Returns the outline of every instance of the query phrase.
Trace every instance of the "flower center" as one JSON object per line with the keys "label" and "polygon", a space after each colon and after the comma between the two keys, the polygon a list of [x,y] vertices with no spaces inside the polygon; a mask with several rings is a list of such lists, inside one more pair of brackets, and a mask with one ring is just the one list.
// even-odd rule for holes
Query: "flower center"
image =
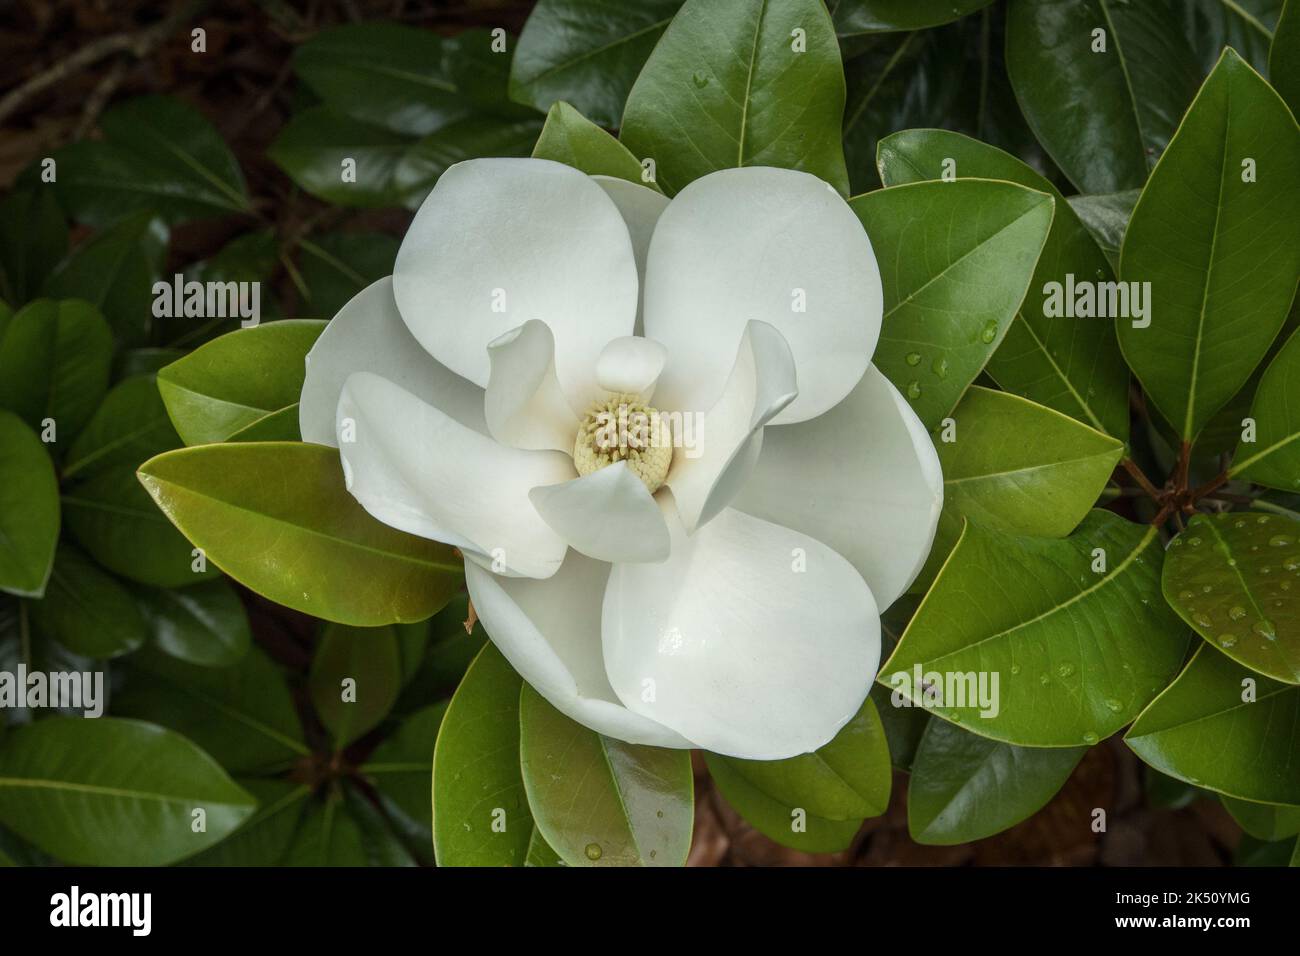
{"label": "flower center", "polygon": [[577,431],[573,455],[578,474],[584,476],[624,460],[652,494],[664,483],[672,459],[672,442],[668,424],[658,410],[647,405],[636,394],[612,394],[592,404]]}

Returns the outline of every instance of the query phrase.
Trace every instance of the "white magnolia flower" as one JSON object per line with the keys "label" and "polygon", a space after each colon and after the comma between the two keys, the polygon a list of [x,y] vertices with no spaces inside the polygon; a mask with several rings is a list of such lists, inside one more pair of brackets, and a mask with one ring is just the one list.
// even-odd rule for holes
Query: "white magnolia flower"
{"label": "white magnolia flower", "polygon": [[[941,467],[925,429],[895,388],[870,363],[883,318],[880,278],[870,242],[854,213],[829,185],[806,173],[774,168],[732,168],[698,179],[671,201],[650,188],[541,160],[484,158],[450,167],[419,210],[398,252],[394,274],[359,293],[330,323],[309,355],[300,416],[304,440],[339,445],[347,486],[369,513],[392,527],[456,546],[464,552],[469,593],[489,635],[518,672],[560,711],[600,733],[627,741],[759,759],[785,758],[825,745],[862,705],[880,662],[880,612],[913,582],[930,549],[942,500]],[[662,429],[649,444],[637,430],[607,431],[608,417],[643,423],[657,408]]]}

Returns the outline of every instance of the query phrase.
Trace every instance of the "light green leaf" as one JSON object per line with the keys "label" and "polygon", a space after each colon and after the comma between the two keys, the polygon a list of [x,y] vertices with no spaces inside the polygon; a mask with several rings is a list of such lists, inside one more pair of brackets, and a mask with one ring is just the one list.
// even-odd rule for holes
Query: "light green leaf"
{"label": "light green leaf", "polygon": [[48,418],[54,421],[57,439],[69,443],[88,422],[108,388],[113,343],[110,328],[98,310],[87,302],[73,299],[58,302],[42,298],[19,311],[9,320],[0,343],[0,406],[16,412],[33,430],[42,431]]}
{"label": "light green leaf", "polygon": [[171,657],[202,666],[222,668],[236,665],[248,651],[251,644],[251,631],[243,606],[232,586],[222,578],[181,588],[168,589],[146,588],[137,591],[137,600],[156,646]]}
{"label": "light green leaf", "polygon": [[[336,749],[343,749],[379,724],[391,710],[401,686],[400,655],[395,631],[391,626],[363,628],[331,624],[325,628],[314,656],[309,681],[311,697],[322,722],[331,733]],[[353,682],[345,689],[346,681]]]}
{"label": "light green leaf", "polygon": [[1150,169],[1169,142],[1201,76],[1193,52],[1180,30],[1172,0],[1143,0],[1138,4],[1107,0],[1012,0],[1007,11],[1006,45],[1007,70],[1027,121],[1053,160],[1082,193],[1111,193],[1143,186]]}
{"label": "light green leaf", "polygon": [[[1149,328],[1122,321],[1117,326],[1122,352],[1153,403],[1187,441],[1194,439],[1208,420],[1245,384],[1286,321],[1300,271],[1300,192],[1293,187],[1300,174],[1300,128],[1278,96],[1234,51],[1228,49],[1201,89],[1135,206],[1122,251],[1120,273],[1125,282],[1148,282],[1154,311]],[[1250,177],[1247,162],[1255,164],[1256,175]]]}
{"label": "light green leaf", "polygon": [[58,548],[44,600],[30,603],[31,622],[40,632],[74,653],[88,658],[103,659],[113,658],[137,649],[147,640],[148,632],[133,598],[125,587],[70,545],[61,544]]}
{"label": "light green leaf", "polygon": [[[677,14],[646,63],[629,95],[620,136],[635,156],[655,159],[657,181],[670,196],[698,177],[720,169],[744,166],[772,166],[805,170],[847,193],[848,182],[840,136],[846,87],[832,20],[819,0],[688,0]],[[802,30],[806,49],[795,53],[794,29]]]}
{"label": "light green leaf", "polygon": [[1288,838],[1300,833],[1300,806],[1290,806],[1250,802],[1220,795],[1221,803],[1245,832],[1258,839],[1270,842]]}
{"label": "light green leaf", "polygon": [[251,647],[234,666],[225,667],[199,666],[147,648],[131,657],[127,666],[128,680],[112,701],[114,713],[162,724],[194,741],[232,773],[261,772],[285,768],[291,761],[308,755],[300,723],[285,679],[270,658],[259,647]]}
{"label": "light green leaf", "polygon": [[336,448],[299,443],[271,442],[204,445],[165,453],[143,464],[139,478],[167,517],[216,565],[242,584],[276,602],[337,623],[366,626],[422,620],[441,608],[462,583],[463,565],[449,547],[386,527],[368,515],[346,490]]}
{"label": "light green leaf", "polygon": [[534,827],[524,865],[528,867],[560,867],[566,865],[553,848],[549,846],[539,831]]}
{"label": "light green leaf", "polygon": [[534,826],[520,770],[520,693],[523,682],[493,645],[486,646],[474,661],[448,707],[440,727],[433,758],[433,826],[435,855],[440,866],[521,866],[525,863]]}
{"label": "light green leaf", "polygon": [[550,109],[544,126],[532,153],[533,157],[552,160],[569,165],[590,175],[605,175],[619,178],[658,190],[657,183],[643,181],[641,163],[625,146],[610,134],[593,123],[566,102],[557,102]]}
{"label": "light green leaf", "polygon": [[[160,727],[132,720],[50,717],[9,731],[0,754],[0,822],[62,861],[77,865],[155,866],[168,864],[206,849],[232,832],[255,809],[254,799],[226,775],[211,757],[184,738]],[[197,808],[206,811],[206,830],[195,832],[192,815]]]}
{"label": "light green leaf", "polygon": [[13,413],[0,409],[0,591],[27,597],[39,597],[44,594],[53,564],[60,527],[60,511],[58,485],[52,461],[38,437]]}
{"label": "light green leaf", "polygon": [[944,504],[930,556],[919,580],[930,583],[960,536],[965,519],[995,531],[1051,538],[1067,536],[1093,507],[1124,450],[1120,442],[1059,413],[1010,394],[972,386],[953,412],[953,440],[945,441],[942,427],[932,435],[943,471]]}
{"label": "light green leaf", "polygon": [[535,825],[551,848],[570,866],[683,866],[690,848],[694,812],[693,783],[689,752],[631,744],[600,735],[563,715],[528,685],[523,685],[520,706],[520,756],[523,779]]}
{"label": "light green leaf", "polygon": [[781,804],[801,807],[814,816],[837,821],[858,821],[883,814],[888,806],[892,777],[889,752],[882,724],[874,702],[869,698],[854,717],[840,730],[832,741],[813,753],[775,761],[753,761],[713,755],[710,761],[725,763],[751,786]]}
{"label": "light green leaf", "polygon": [[[1006,535],[970,523],[894,652],[882,668],[879,682],[898,689],[914,702],[976,734],[1020,746],[1069,747],[1095,743],[1123,727],[1168,683],[1183,659],[1188,641],[1186,629],[1158,595],[1162,551],[1157,529],[1132,524],[1107,511],[1093,511],[1070,537],[1058,540]],[[944,684],[938,700],[927,699],[926,684]],[[985,702],[975,694],[983,674]]]}
{"label": "light green leaf", "polygon": [[1167,552],[1162,578],[1163,595],[1172,608],[1207,641],[1238,662],[1278,681],[1300,684],[1300,523],[1281,516],[1226,514],[1193,516],[1184,532],[1174,539]]}
{"label": "light green leaf", "polygon": [[187,445],[224,441],[240,430],[298,401],[305,376],[305,356],[327,323],[308,320],[284,320],[233,332],[211,341],[158,372],[158,386],[174,426]]}
{"label": "light green leaf", "polygon": [[884,312],[881,335],[873,361],[908,400],[927,428],[934,428],[948,414],[1000,344],[1026,294],[1054,215],[1052,196],[1009,183],[974,179],[951,182],[922,182],[885,189],[854,198],[850,204],[864,224],[880,265],[884,296]]}
{"label": "light green leaf", "polygon": [[1136,720],[1124,740],[1147,764],[1169,775],[1222,794],[1256,802],[1300,805],[1300,763],[1294,759],[1300,744],[1300,686],[1275,682],[1243,667],[1215,649],[1203,644],[1184,671]]}
{"label": "light green leaf", "polygon": [[568,100],[602,126],[616,128],[620,123],[628,93],[655,45],[683,0],[539,0],[532,10],[517,43],[511,67],[510,96],[546,112],[559,100]]}
{"label": "light green leaf", "polygon": [[931,720],[928,725],[912,765],[908,788],[908,829],[915,842],[930,845],[956,845],[986,838],[1009,828],[1035,814],[1055,796],[1084,755],[1088,748],[1042,748],[1020,747],[972,734],[944,720]]}
{"label": "light green leaf", "polygon": [[1283,490],[1300,489],[1300,405],[1294,398],[1300,391],[1300,331],[1294,332],[1266,368],[1251,406],[1250,417],[1255,423],[1254,442],[1240,442],[1234,454],[1230,475]]}
{"label": "light green leaf", "polygon": [[1127,439],[1129,377],[1118,348],[1113,321],[1097,318],[1077,318],[1063,313],[1049,317],[1049,283],[1057,283],[1059,297],[1066,283],[1107,281],[1113,278],[1105,258],[1081,221],[1054,186],[1027,165],[1007,153],[960,134],[941,130],[909,130],[886,137],[878,146],[878,164],[885,186],[940,179],[947,161],[955,162],[957,176],[1006,180],[1053,196],[1055,213],[1026,297],[1003,341],[988,363],[987,371],[1003,388],[1059,411],[1123,441]]}

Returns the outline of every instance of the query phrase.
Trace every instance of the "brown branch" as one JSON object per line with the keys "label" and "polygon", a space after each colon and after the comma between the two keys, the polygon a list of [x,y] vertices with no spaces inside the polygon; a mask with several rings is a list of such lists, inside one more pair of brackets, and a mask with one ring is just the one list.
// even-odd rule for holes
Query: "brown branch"
{"label": "brown branch", "polygon": [[1159,501],[1162,493],[1154,485],[1132,458],[1124,458],[1120,464],[1124,469],[1153,500]]}

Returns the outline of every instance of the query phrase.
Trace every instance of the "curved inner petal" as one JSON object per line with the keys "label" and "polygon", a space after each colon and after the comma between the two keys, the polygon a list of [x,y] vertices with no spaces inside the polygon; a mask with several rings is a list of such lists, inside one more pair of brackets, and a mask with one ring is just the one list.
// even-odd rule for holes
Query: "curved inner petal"
{"label": "curved inner petal", "polygon": [[609,392],[639,394],[647,403],[651,398],[667,357],[667,351],[660,343],[640,336],[626,336],[614,339],[607,343],[597,361],[596,377],[599,387]]}
{"label": "curved inner petal", "polygon": [[618,562],[662,561],[669,555],[669,533],[660,510],[641,479],[622,461],[558,485],[533,488],[529,494],[530,499],[543,519],[576,550],[601,561]]}
{"label": "curved inner petal", "polygon": [[384,379],[369,373],[356,373],[347,380],[339,400],[337,434],[347,488],[371,515],[392,527],[460,547],[468,553],[475,553],[501,573],[546,578],[559,569],[567,544],[544,521],[528,499],[528,491],[540,484],[554,484],[574,476],[571,460],[558,452],[511,449],[464,427],[444,413]]}
{"label": "curved inner petal", "polygon": [[[688,432],[685,412],[682,421],[682,446],[678,448],[666,483],[672,491],[684,526],[692,532],[723,509],[744,483],[757,460],[765,426],[798,396],[794,360],[782,334],[765,322],[752,321],[746,325],[727,383],[715,405],[699,420],[699,426]],[[694,437],[693,447],[686,446],[686,437]]]}
{"label": "curved inner petal", "polygon": [[657,222],[650,245],[644,289],[645,331],[669,349],[669,361],[660,385],[660,401],[664,406],[698,411],[711,407],[725,384],[731,346],[749,319],[760,319],[777,328],[788,341],[798,369],[800,394],[773,422],[779,424],[805,420],[827,411],[851,391],[868,365],[879,336],[883,305],[879,273],[869,240],[858,218],[830,185],[806,173],[783,169],[749,167],[717,171],[683,188]]}
{"label": "curved inner petal", "polygon": [[596,357],[605,343],[634,329],[639,290],[636,264],[627,227],[610,195],[590,177],[568,166],[546,160],[490,158],[461,162],[445,171],[417,213],[401,245],[394,268],[394,291],[401,314],[417,340],[438,360],[476,384],[487,385],[491,373],[486,344],[533,318],[547,323],[556,338],[556,371],[571,405],[578,409],[592,398]]}
{"label": "curved inner petal", "polygon": [[728,508],[697,533],[689,536],[665,506],[673,539],[671,556],[662,564],[615,564],[605,594],[602,629],[605,664],[611,686],[628,708],[669,727],[709,751],[749,759],[781,759],[821,748],[857,712],[870,688],[879,663],[880,643],[878,609],[869,589],[849,563],[823,544],[796,532]]}
{"label": "curved inner petal", "polygon": [[441,410],[470,429],[486,434],[488,429],[484,418],[484,390],[444,367],[421,348],[403,322],[393,297],[391,276],[376,281],[353,297],[328,324],[306,357],[306,374],[299,405],[300,430],[304,441],[334,446],[337,401],[349,374],[364,371],[377,373]]}
{"label": "curved inner petal", "polygon": [[812,421],[766,430],[757,465],[732,504],[740,510],[805,533],[825,543],[847,558],[865,579],[882,607],[887,607],[911,585],[929,555],[943,501],[943,479],[938,457],[930,438],[908,402],[877,368],[871,365],[853,392],[835,408]]}
{"label": "curved inner petal", "polygon": [[485,417],[492,436],[504,444],[523,449],[541,450],[548,449],[571,454],[578,421],[559,384],[554,366],[554,337],[544,322],[532,320],[489,343],[491,371],[485,397]]}
{"label": "curved inner petal", "polygon": [[632,743],[675,748],[691,748],[692,743],[647,717],[628,711],[614,694],[605,675],[600,636],[601,610],[598,598],[604,591],[611,566],[571,552],[558,572],[547,581],[497,577],[473,563],[466,563],[466,581],[474,607],[491,639],[519,674],[561,712],[599,733]]}

